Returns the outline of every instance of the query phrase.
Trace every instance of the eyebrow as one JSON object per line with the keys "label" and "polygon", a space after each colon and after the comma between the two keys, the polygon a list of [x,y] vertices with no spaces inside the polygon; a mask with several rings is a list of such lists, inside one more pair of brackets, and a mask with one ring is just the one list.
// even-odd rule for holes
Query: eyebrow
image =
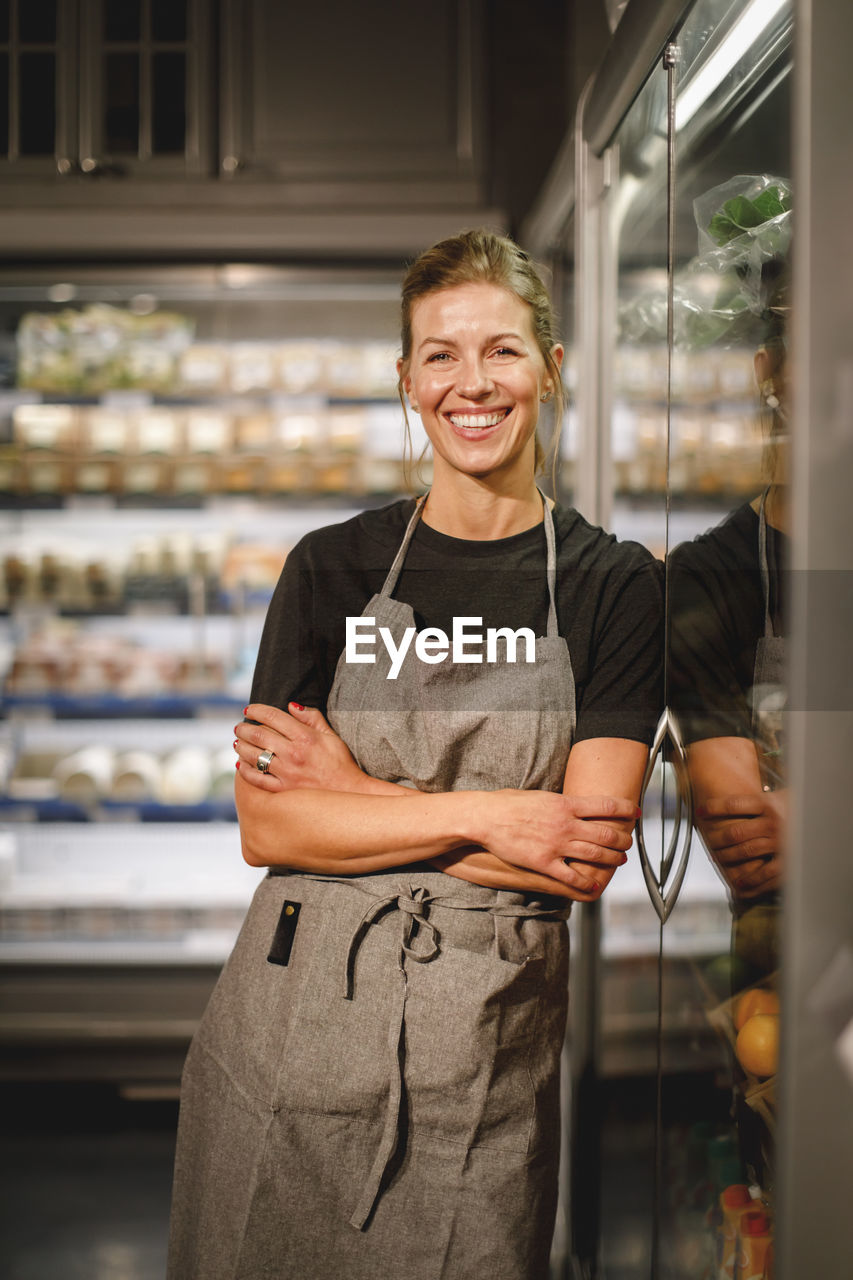
{"label": "eyebrow", "polygon": [[[487,337],[484,346],[489,344],[510,339],[522,345],[526,345],[525,341],[522,336],[512,331],[508,331]],[[418,350],[427,345],[432,344],[443,346],[454,346],[457,344],[451,339],[442,338],[436,337],[427,337],[420,342]]]}

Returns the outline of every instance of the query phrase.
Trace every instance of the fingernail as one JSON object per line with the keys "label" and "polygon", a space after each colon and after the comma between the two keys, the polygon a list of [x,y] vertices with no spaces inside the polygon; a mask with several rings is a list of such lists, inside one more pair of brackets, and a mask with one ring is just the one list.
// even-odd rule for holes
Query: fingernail
{"label": "fingernail", "polygon": [[248,706],[247,706],[243,708],[243,712],[244,716],[248,714]]}
{"label": "fingernail", "polygon": [[642,808],[638,805],[635,812],[635,818],[639,819],[642,815]]}
{"label": "fingernail", "polygon": [[232,744],[232,745],[235,750],[237,749],[239,745],[239,741],[235,738]]}
{"label": "fingernail", "polygon": [[235,762],[235,768],[239,770],[241,766],[241,762],[239,760]]}
{"label": "fingernail", "polygon": [[289,704],[299,711],[304,711],[305,707],[297,702],[293,701]]}

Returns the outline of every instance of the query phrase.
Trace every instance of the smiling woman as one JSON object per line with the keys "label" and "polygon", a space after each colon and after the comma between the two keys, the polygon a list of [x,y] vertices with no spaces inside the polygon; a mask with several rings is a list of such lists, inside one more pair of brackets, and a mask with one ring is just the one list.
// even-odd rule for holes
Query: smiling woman
{"label": "smiling woman", "polygon": [[543,398],[561,400],[559,345],[546,292],[529,258],[510,240],[474,231],[432,247],[411,266],[403,286],[401,393],[421,415],[436,456],[430,493],[310,534],[289,555],[267,616],[246,720],[236,727],[237,801],[244,858],[268,869],[189,1053],[183,1082],[169,1274],[172,1280],[260,1275],[362,1280],[403,1271],[412,1280],[539,1280],[545,1274],[555,1213],[559,1143],[559,1063],[567,1010],[567,916],[572,900],[594,900],[625,859],[659,700],[660,598],[657,570],[648,553],[592,527],[575,511],[546,503],[536,484],[538,415]]}
{"label": "smiling woman", "polygon": [[510,479],[513,473],[528,480],[535,471],[537,426],[540,403],[554,393],[564,348],[556,342],[543,354],[533,329],[532,313],[527,304],[500,285],[487,282],[463,284],[426,295],[413,306],[411,321],[412,351],[398,362],[398,373],[413,410],[419,413],[434,450],[435,488],[459,484],[456,474]]}

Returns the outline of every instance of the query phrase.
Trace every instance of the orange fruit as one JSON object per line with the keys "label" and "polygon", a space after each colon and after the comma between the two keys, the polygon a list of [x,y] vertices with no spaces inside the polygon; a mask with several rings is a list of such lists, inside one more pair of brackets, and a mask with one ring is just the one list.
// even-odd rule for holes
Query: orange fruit
{"label": "orange fruit", "polygon": [[735,1052],[739,1061],[745,1070],[758,1077],[768,1077],[777,1071],[779,1042],[779,1015],[770,1013],[757,1013],[747,1019],[738,1033],[735,1045]]}
{"label": "orange fruit", "polygon": [[741,1029],[746,1021],[752,1016],[759,1013],[772,1014],[778,1014],[780,1010],[779,999],[777,992],[766,988],[755,987],[746,991],[737,999],[734,1008],[734,1025],[737,1030]]}

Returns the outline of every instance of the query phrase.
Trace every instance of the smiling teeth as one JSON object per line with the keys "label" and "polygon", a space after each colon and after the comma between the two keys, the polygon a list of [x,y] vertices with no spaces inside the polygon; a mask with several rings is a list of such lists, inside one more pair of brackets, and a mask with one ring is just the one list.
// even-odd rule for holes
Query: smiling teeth
{"label": "smiling teeth", "polygon": [[507,410],[501,411],[489,414],[449,414],[450,419],[454,426],[464,428],[487,428],[497,425],[506,416]]}

